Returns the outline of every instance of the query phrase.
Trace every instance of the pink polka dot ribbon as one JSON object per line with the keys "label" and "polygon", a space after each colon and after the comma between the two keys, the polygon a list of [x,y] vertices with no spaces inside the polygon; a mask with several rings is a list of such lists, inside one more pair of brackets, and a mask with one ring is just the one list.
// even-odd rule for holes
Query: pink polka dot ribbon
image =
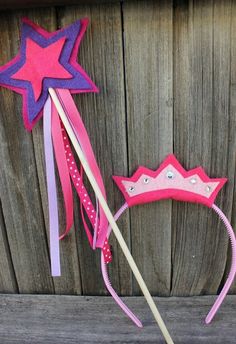
{"label": "pink polka dot ribbon", "polygon": [[[65,129],[61,121],[61,129],[63,137],[64,147],[68,168],[72,181],[79,197],[81,202],[81,204],[86,213],[89,220],[94,230],[96,226],[96,211],[88,193],[84,185],[82,176],[77,166],[70,144],[70,143]],[[111,250],[107,238],[106,238],[104,242],[103,249],[102,247],[105,262],[107,263],[111,262],[112,258]],[[92,248],[92,236],[87,226],[85,224],[85,228],[88,239]],[[101,228],[99,223],[98,226],[98,235],[100,234]]]}

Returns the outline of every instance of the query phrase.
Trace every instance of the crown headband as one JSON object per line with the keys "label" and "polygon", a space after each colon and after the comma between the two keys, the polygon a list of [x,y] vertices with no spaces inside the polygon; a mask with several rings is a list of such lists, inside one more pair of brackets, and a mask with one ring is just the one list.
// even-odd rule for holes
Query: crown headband
{"label": "crown headband", "polygon": [[154,171],[142,166],[138,168],[131,178],[128,178],[117,176],[112,177],[121,191],[122,192],[129,207],[134,205],[171,198],[176,200],[197,203],[201,203],[206,206],[211,207],[218,193],[227,180],[226,178],[214,179],[209,178],[201,167],[198,167],[187,172],[173,155],[169,155],[163,162],[158,169]]}
{"label": "crown headband", "polygon": [[[183,201],[195,203],[200,203],[213,209],[221,219],[224,224],[230,239],[232,250],[232,261],[230,271],[226,282],[210,311],[206,317],[205,321],[208,325],[212,320],[224,299],[234,280],[236,269],[236,240],[234,232],[231,225],[223,212],[217,206],[214,202],[217,195],[227,180],[226,178],[210,179],[201,167],[186,171],[179,162],[174,155],[169,155],[156,171],[150,170],[145,167],[139,167],[135,173],[130,178],[118,176],[113,176],[114,181],[123,194],[126,201],[117,212],[114,219],[118,220],[125,210],[132,206],[165,199],[173,199],[179,201]],[[117,295],[112,296],[127,315],[135,322],[136,320],[131,312],[121,305]],[[107,268],[102,254],[101,261],[105,283],[107,284]],[[111,228],[109,225],[107,236],[108,238],[111,232]],[[110,288],[109,282],[108,287]]]}

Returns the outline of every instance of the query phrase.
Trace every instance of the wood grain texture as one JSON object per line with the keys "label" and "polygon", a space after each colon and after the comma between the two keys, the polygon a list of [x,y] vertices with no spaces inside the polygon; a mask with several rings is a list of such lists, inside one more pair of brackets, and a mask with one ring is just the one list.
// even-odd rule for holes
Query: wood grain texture
{"label": "wood grain texture", "polygon": [[[8,0],[7,2],[4,0],[0,0],[0,9],[3,10],[12,9],[23,8],[27,8],[47,6],[51,6],[70,5],[78,5],[85,4],[83,5],[95,4],[99,4],[116,2],[118,3],[122,1],[118,0],[40,0],[42,1],[34,0]],[[128,0],[121,0],[124,1],[130,1]]]}
{"label": "wood grain texture", "polygon": [[[81,17],[86,17],[90,18],[90,24],[82,42],[79,54],[79,61],[98,86],[100,91],[98,95],[90,94],[79,95],[75,97],[77,105],[89,134],[91,141],[104,181],[107,192],[108,203],[113,213],[123,203],[122,199],[111,178],[113,174],[127,175],[127,158],[125,112],[124,99],[124,89],[122,43],[121,12],[119,3],[112,5],[82,6],[64,8],[58,12],[61,27]],[[100,294],[105,292],[100,270],[100,249],[96,253],[89,247],[80,217],[79,213],[76,219],[78,232],[78,246],[83,294]],[[112,266],[110,272],[111,279],[116,290],[122,294],[131,294],[131,273],[127,263],[115,239],[111,238],[114,255]],[[125,214],[119,223],[126,242],[129,243],[129,229],[128,214]]]}
{"label": "wood grain texture", "polygon": [[0,265],[0,290],[4,293],[16,293],[18,292],[18,288],[14,269],[12,262],[11,254],[10,252],[7,235],[6,232],[6,228],[2,211],[1,202],[0,204],[0,250],[1,254]]}
{"label": "wood grain texture", "polygon": [[[231,1],[218,1],[214,3],[210,1],[192,2],[182,2],[176,2],[174,18],[174,133],[174,151],[186,169],[192,168],[198,165],[204,166],[207,173],[211,176],[228,176],[229,182],[217,198],[217,203],[225,212],[229,219],[231,215],[233,192],[233,184],[235,169],[235,153],[236,145],[234,133],[235,123],[235,112],[230,111],[230,78],[231,58],[230,54],[231,20]],[[172,250],[173,264],[173,274],[172,295],[190,295],[210,293],[216,293],[224,273],[227,257],[227,250],[228,238],[223,226],[218,218],[211,211],[200,206],[178,203],[173,203],[173,246]]]}
{"label": "wood grain texture", "polygon": [[[2,344],[13,344],[17,343],[26,344],[50,344],[56,342],[60,344],[69,343],[73,344],[106,343],[122,343],[133,344],[164,343],[163,338],[154,320],[144,299],[140,297],[124,298],[125,302],[133,309],[143,322],[144,327],[139,329],[119,310],[113,300],[109,297],[41,296],[17,295],[0,295],[0,340]],[[235,344],[236,329],[236,296],[228,296],[222,308],[212,324],[207,326],[203,324],[203,320],[214,300],[214,297],[206,297],[176,298],[154,298],[173,338],[175,344],[197,344],[201,343],[210,344]]]}
{"label": "wood grain texture", "polygon": [[[0,114],[1,118],[0,133],[0,158],[2,162],[0,172],[0,190],[3,214],[6,227],[6,231],[17,281],[20,292],[28,292],[53,293],[53,284],[50,275],[49,267],[48,250],[45,233],[45,228],[38,182],[32,138],[31,134],[26,132],[23,126],[22,113],[22,105],[20,97],[5,89],[1,89],[0,96]],[[17,54],[19,46],[19,19],[22,13],[15,14],[1,13],[0,22],[0,44],[3,49],[1,50],[0,61],[1,64],[5,63]]]}
{"label": "wood grain texture", "polygon": [[[172,116],[172,6],[171,1],[156,1],[142,2],[136,1],[131,3],[124,4],[123,8],[124,22],[124,48],[126,81],[128,144],[129,166],[129,175],[133,173],[140,164],[155,169],[166,155],[172,152],[173,139]],[[170,291],[171,279],[171,201],[164,201],[134,208],[131,212],[131,227],[132,253],[151,292],[163,295],[168,295]],[[138,286],[134,282],[134,294],[140,294]]]}
{"label": "wood grain texture", "polygon": [[[86,94],[74,96],[89,134],[105,183],[110,207],[113,212],[119,208],[124,199],[112,182],[111,175],[131,175],[141,163],[155,169],[168,153],[174,152],[186,169],[202,165],[211,177],[227,176],[229,180],[216,201],[236,227],[236,199],[235,195],[236,141],[236,4],[233,0],[167,1],[132,1],[90,4],[64,7],[0,12],[0,64],[5,63],[17,54],[19,43],[19,28],[20,18],[25,15],[50,31],[68,24],[86,15],[91,20],[78,53],[79,61],[100,89],[100,94]],[[82,226],[78,198],[75,194],[75,224],[69,236],[61,244],[62,278],[51,278],[48,249],[48,216],[42,129],[41,120],[31,134],[26,132],[23,126],[20,96],[1,88],[0,97],[0,202],[0,292],[78,294],[101,295],[106,294],[100,271],[100,251],[93,252],[89,246]],[[135,207],[123,216],[119,225],[148,286],[153,294],[164,295],[193,295],[217,293],[226,279],[230,264],[231,252],[226,232],[222,224],[212,211],[201,206],[167,201]],[[110,269],[111,279],[116,290],[123,295],[139,294],[140,291],[116,242],[112,236],[114,260]],[[62,231],[64,220],[64,209],[62,197],[59,192],[60,225]],[[236,293],[236,282],[230,292]]]}

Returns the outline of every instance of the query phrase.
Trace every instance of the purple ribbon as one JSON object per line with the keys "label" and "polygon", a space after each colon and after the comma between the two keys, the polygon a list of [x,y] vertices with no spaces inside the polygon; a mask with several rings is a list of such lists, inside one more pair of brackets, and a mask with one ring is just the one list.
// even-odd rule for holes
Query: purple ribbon
{"label": "purple ribbon", "polygon": [[43,111],[44,137],[44,145],[46,168],[47,189],[49,208],[49,216],[50,238],[50,248],[51,268],[51,272],[52,276],[61,276],[60,260],[59,241],[59,226],[58,215],[57,194],[55,173],[55,169],[54,160],[52,140],[51,133],[51,117],[52,109],[50,96],[49,96],[44,106]]}

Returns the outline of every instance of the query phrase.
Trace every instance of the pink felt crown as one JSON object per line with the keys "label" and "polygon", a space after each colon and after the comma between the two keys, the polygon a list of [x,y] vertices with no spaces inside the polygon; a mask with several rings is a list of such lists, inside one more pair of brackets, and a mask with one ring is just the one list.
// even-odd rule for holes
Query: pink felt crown
{"label": "pink felt crown", "polygon": [[202,167],[198,167],[192,170],[186,171],[179,162],[174,155],[169,155],[163,162],[158,169],[154,171],[142,166],[140,166],[131,178],[116,176],[112,177],[123,194],[129,206],[170,198],[181,201],[200,203],[211,207],[218,193],[228,179],[224,178],[213,179],[208,177]]}

